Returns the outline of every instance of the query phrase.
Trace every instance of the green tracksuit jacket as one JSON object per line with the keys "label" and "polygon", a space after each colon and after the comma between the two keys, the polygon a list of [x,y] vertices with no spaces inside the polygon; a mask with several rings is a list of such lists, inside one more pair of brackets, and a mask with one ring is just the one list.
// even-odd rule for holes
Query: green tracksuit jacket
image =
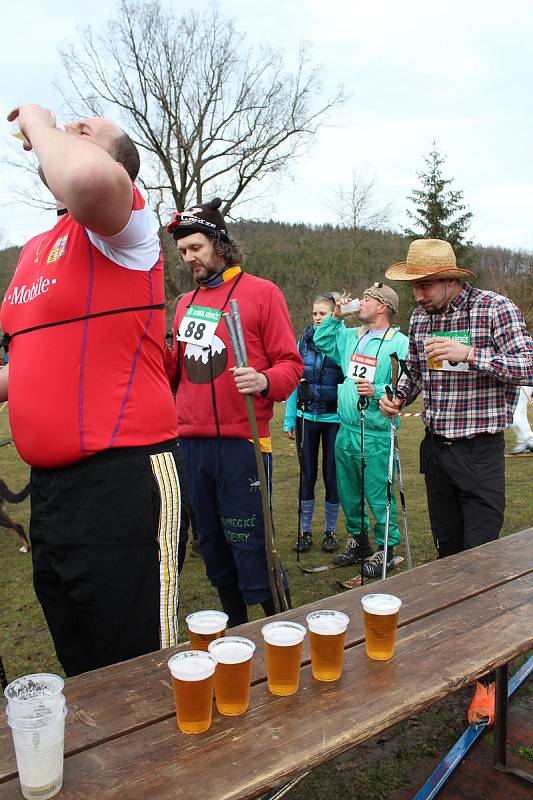
{"label": "green tracksuit jacket", "polygon": [[[363,351],[365,356],[377,356],[378,360],[374,381],[376,391],[365,412],[365,498],[375,519],[374,533],[376,544],[383,544],[385,529],[388,467],[390,447],[390,421],[380,413],[378,405],[380,398],[391,381],[392,369],[390,355],[396,352],[400,359],[405,359],[408,351],[408,338],[394,326],[383,337],[367,340]],[[337,478],[339,497],[346,519],[346,527],[349,534],[355,536],[361,534],[361,415],[357,408],[359,397],[355,382],[345,377],[345,382],[338,387],[338,412],[340,420],[340,427],[335,446]],[[337,361],[346,377],[352,354],[358,350],[358,343],[367,330],[366,326],[348,329],[341,320],[336,320],[330,316],[324,320],[315,333],[314,343],[321,352]],[[396,502],[392,494],[389,542],[393,546],[401,540],[396,519]],[[365,509],[364,516],[364,532],[369,533],[369,521]]]}

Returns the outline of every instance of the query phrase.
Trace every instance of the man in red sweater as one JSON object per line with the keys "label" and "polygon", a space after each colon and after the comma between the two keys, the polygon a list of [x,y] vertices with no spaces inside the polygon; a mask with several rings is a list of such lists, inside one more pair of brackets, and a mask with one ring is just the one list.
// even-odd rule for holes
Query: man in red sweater
{"label": "man in red sweater", "polygon": [[[222,201],[217,199],[176,214],[167,228],[176,241],[183,262],[195,279],[196,289],[182,297],[177,307],[174,324],[175,348],[167,353],[167,372],[176,394],[176,401],[179,441],[184,454],[200,549],[210,581],[217,589],[231,626],[247,622],[247,605],[261,603],[267,616],[274,612],[266,565],[264,527],[255,457],[243,394],[253,394],[262,451],[269,483],[271,479],[272,453],[269,422],[273,415],[273,404],[286,399],[298,384],[303,367],[283,294],[272,282],[244,273],[241,268],[242,256],[237,244],[229,238],[224,218],[219,210]],[[238,299],[249,364],[248,368],[236,368],[221,313],[229,310],[229,299]]]}

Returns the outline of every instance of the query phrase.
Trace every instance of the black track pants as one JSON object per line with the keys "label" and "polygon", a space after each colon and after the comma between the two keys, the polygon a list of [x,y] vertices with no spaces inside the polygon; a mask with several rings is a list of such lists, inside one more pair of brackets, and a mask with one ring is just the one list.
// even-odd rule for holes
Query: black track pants
{"label": "black track pants", "polygon": [[50,629],[59,659],[67,675],[71,676],[175,644],[177,640],[178,556],[181,532],[185,530],[178,465],[180,456],[176,442],[166,442],[155,446],[117,449],[102,452],[90,459],[62,469],[31,469],[31,535],[35,590]]}

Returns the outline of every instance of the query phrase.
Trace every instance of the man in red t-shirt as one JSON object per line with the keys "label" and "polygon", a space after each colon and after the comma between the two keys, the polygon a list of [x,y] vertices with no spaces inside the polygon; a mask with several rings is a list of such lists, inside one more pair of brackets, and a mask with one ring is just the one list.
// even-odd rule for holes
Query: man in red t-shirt
{"label": "man in red t-shirt", "polygon": [[8,398],[13,439],[22,457],[31,465],[31,535],[35,588],[51,631],[58,656],[68,676],[177,643],[178,566],[176,562],[183,516],[174,406],[163,366],[165,324],[163,274],[157,219],[133,184],[139,168],[139,153],[130,138],[110,120],[90,117],[57,129],[53,113],[37,105],[23,105],[10,112],[25,138],[25,149],[36,152],[41,177],[59,203],[58,221],[52,230],[31,239],[24,248],[2,305],[0,318],[11,361],[0,377],[0,397]]}

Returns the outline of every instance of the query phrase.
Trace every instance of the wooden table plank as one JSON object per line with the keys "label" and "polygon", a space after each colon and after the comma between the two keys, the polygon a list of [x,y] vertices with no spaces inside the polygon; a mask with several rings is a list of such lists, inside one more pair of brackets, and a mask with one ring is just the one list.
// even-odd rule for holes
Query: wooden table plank
{"label": "wooden table plank", "polygon": [[[185,787],[188,800],[246,800],[321,763],[428,706],[533,646],[533,573],[404,626],[400,631],[395,656],[389,663],[367,660],[362,643],[347,650],[343,678],[335,684],[321,684],[313,680],[308,666],[303,669],[300,693],[284,699],[270,696],[263,682],[253,687],[251,708],[245,716],[233,720],[215,714],[213,728],[206,734],[195,737],[178,733],[174,719],[169,719],[66,759],[62,800],[145,800],[171,800]],[[0,800],[18,797],[17,780],[0,785]]]}
{"label": "wooden table plank", "polygon": [[[67,756],[173,716],[174,710],[166,661],[177,648],[171,648],[79,676],[66,682],[65,691],[70,712],[67,718],[66,749]],[[400,620],[402,626],[533,571],[532,528],[466,552],[421,566],[411,571],[392,576],[380,588],[401,597],[404,602]],[[340,593],[328,599],[326,606],[344,611],[351,617],[347,634],[347,647],[363,641],[362,615],[359,598],[379,585],[374,584]],[[16,771],[10,731],[5,721],[5,700],[0,706],[0,782],[8,780]],[[253,674],[253,683],[264,682],[263,645],[260,630],[264,623],[263,619],[233,630],[253,639],[257,645]],[[282,616],[304,623],[306,615],[316,608],[325,607],[325,599],[287,612]],[[304,650],[304,664],[309,662],[308,641]]]}

